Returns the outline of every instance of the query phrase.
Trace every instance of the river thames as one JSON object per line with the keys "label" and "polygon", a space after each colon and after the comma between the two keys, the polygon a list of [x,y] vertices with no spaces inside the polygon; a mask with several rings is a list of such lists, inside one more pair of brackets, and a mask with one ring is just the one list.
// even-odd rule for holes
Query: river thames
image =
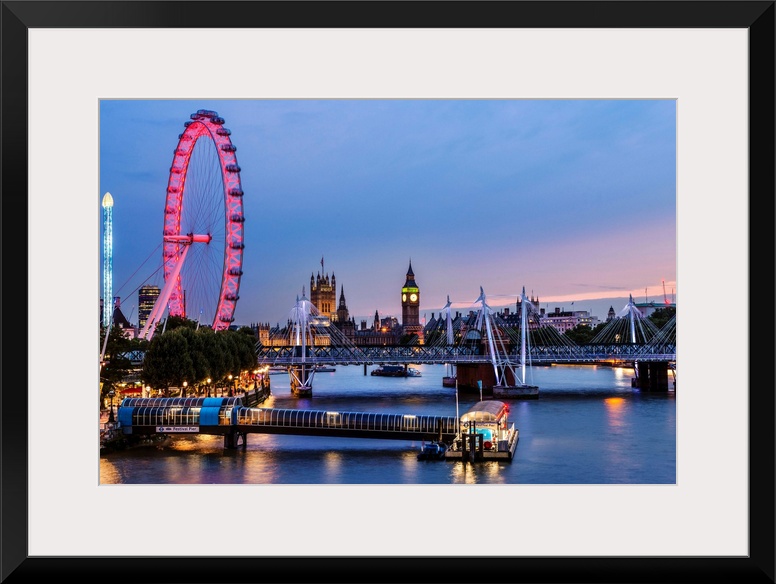
{"label": "river thames", "polygon": [[[649,393],[631,387],[632,369],[584,365],[572,365],[532,367],[527,381],[540,387],[538,400],[510,401],[509,421],[519,430],[519,440],[513,461],[417,461],[421,443],[412,441],[250,434],[246,449],[224,450],[222,436],[178,435],[164,448],[136,448],[100,456],[100,484],[561,484],[674,484],[676,480],[676,415],[673,377],[667,393]],[[259,407],[453,416],[463,413],[480,398],[479,394],[464,393],[442,386],[444,365],[416,365],[422,377],[394,378],[364,375],[363,366],[338,366],[336,372],[319,372],[315,374],[312,398],[291,397],[287,374],[271,375],[271,396]]]}

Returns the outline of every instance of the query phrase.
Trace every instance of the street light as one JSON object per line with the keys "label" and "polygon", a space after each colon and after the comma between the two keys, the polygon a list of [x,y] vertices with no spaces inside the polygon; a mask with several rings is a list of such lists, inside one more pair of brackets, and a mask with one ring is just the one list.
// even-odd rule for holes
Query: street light
{"label": "street light", "polygon": [[110,409],[108,423],[111,424],[115,423],[115,421],[113,409],[113,400],[115,393],[115,392],[112,388],[109,392],[110,400],[111,398],[110,405]]}
{"label": "street light", "polygon": [[183,393],[182,397],[186,397],[186,390],[188,383],[187,385],[187,381],[183,381]]}
{"label": "street light", "polygon": [[210,397],[210,388],[211,378],[207,378],[206,380],[207,388],[207,397]]}
{"label": "street light", "polygon": [[233,376],[234,375],[230,374],[228,376],[230,386],[229,393],[230,397],[232,394],[232,382]]}

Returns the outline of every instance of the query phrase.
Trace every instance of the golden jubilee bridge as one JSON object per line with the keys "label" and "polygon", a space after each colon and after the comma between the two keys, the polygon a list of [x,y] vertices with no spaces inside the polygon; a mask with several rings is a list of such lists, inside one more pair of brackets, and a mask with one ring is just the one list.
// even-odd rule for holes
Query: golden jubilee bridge
{"label": "golden jubilee bridge", "polygon": [[527,388],[526,369],[533,365],[564,364],[604,364],[634,367],[641,388],[660,389],[667,385],[668,370],[675,370],[676,353],[675,316],[660,330],[635,307],[633,300],[586,345],[578,345],[551,327],[542,327],[523,289],[519,313],[509,322],[488,306],[484,291],[480,287],[480,294],[468,316],[453,318],[449,299],[435,328],[424,330],[426,343],[410,342],[400,345],[360,345],[322,315],[304,295],[295,302],[287,327],[275,329],[256,346],[259,365],[286,369],[289,374],[292,393],[296,395],[311,395],[313,377],[318,366],[363,365],[365,374],[367,365],[382,364],[408,365],[413,364],[447,364],[466,376],[479,380],[486,388]]}
{"label": "golden jubilee bridge", "polygon": [[[492,363],[492,358],[487,346],[483,344],[479,346],[455,346],[439,347],[419,345],[369,346],[348,347],[344,346],[310,346],[303,352],[299,346],[259,346],[257,352],[260,365],[279,366],[292,366],[301,364],[320,365],[428,364],[456,364],[461,363],[484,364]],[[600,364],[633,363],[639,361],[674,362],[676,358],[675,343],[660,345],[627,344],[609,345],[545,346],[532,346],[525,357],[535,365],[562,364]],[[499,355],[502,359],[512,357],[515,363],[520,363],[521,355],[517,347]]]}
{"label": "golden jubilee bridge", "polygon": [[[424,343],[410,341],[400,345],[358,345],[354,336],[348,336],[318,310],[304,295],[297,299],[286,327],[273,329],[256,344],[257,365],[285,369],[289,375],[292,394],[311,396],[313,378],[319,366],[363,365],[365,374],[368,365],[381,365],[448,364],[453,377],[445,377],[443,381],[481,382],[485,389],[496,387],[511,389],[528,388],[526,372],[533,365],[570,364],[597,364],[634,368],[637,387],[662,391],[667,389],[669,371],[676,378],[676,335],[674,314],[660,330],[636,308],[632,300],[586,344],[580,346],[551,327],[541,326],[541,320],[522,290],[521,311],[506,319],[487,304],[484,291],[480,287],[480,295],[468,315],[453,317],[449,299],[434,327],[426,327]],[[142,362],[143,352],[124,354],[136,366]]]}

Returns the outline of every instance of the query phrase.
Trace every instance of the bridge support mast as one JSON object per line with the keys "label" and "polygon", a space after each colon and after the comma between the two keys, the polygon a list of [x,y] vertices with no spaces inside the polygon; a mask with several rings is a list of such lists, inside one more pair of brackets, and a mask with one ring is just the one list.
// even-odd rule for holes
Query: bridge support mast
{"label": "bridge support mast", "polygon": [[293,310],[293,324],[292,333],[294,337],[294,359],[299,361],[292,364],[289,368],[290,387],[292,395],[299,397],[312,397],[312,383],[315,371],[314,362],[308,362],[307,353],[307,347],[308,341],[312,346],[315,340],[309,327],[311,308],[311,302],[305,298],[304,289],[300,300],[297,296],[297,301]]}

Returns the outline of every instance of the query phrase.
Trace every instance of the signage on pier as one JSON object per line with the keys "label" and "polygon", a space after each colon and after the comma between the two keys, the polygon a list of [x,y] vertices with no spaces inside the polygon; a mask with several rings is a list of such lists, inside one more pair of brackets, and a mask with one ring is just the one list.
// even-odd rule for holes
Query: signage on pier
{"label": "signage on pier", "polygon": [[156,433],[199,433],[199,427],[197,426],[156,426]]}

